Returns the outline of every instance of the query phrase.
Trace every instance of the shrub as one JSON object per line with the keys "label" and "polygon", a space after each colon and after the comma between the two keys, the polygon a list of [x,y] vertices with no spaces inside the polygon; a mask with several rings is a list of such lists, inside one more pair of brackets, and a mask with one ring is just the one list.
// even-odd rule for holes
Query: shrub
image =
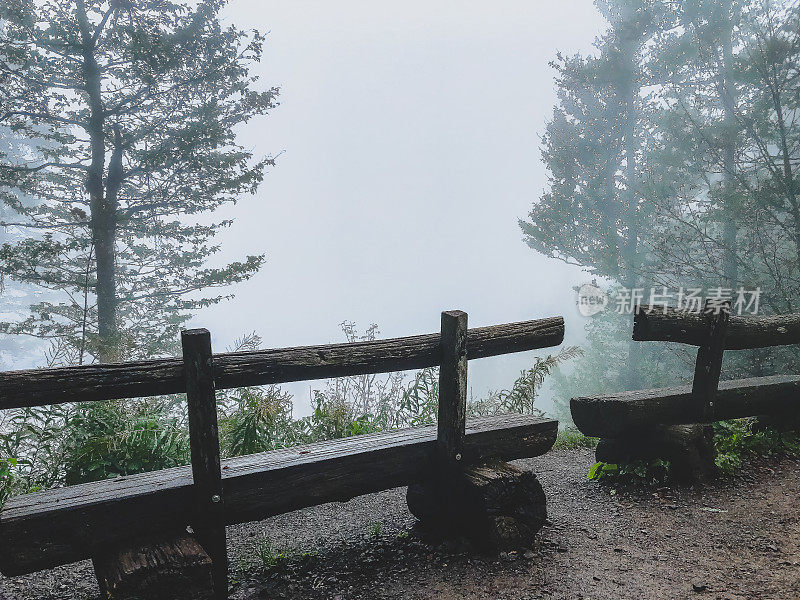
{"label": "shrub", "polygon": [[167,468],[187,463],[189,456],[188,433],[176,416],[172,416],[162,402],[144,401],[125,402],[117,401],[105,401],[79,405],[63,430],[64,456],[64,483],[68,485]]}
{"label": "shrub", "polygon": [[237,456],[256,453],[297,444],[303,440],[302,432],[292,418],[292,395],[277,386],[270,386],[263,388],[243,388],[232,394],[234,409],[220,420],[220,432],[222,452],[223,456]]}
{"label": "shrub", "polygon": [[724,474],[733,475],[738,471],[744,461],[758,457],[773,456],[800,456],[800,432],[782,432],[767,428],[753,430],[758,420],[753,418],[721,421],[714,424],[715,442],[717,451],[716,464]]}
{"label": "shrub", "polygon": [[18,462],[16,458],[0,458],[0,508],[12,494],[16,485],[17,480],[17,476],[15,472]]}
{"label": "shrub", "polygon": [[561,349],[558,354],[535,358],[533,366],[529,369],[523,370],[513,384],[511,388],[498,391],[490,391],[485,399],[469,402],[467,409],[467,414],[473,416],[484,416],[503,413],[512,413],[542,415],[541,411],[534,405],[538,392],[546,377],[559,365],[566,361],[582,354],[582,350],[575,346],[568,346]]}

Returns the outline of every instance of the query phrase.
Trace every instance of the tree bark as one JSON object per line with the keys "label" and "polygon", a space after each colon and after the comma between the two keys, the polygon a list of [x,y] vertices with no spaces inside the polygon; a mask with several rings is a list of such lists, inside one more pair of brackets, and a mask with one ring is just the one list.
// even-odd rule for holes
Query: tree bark
{"label": "tree bark", "polygon": [[[570,402],[571,415],[576,426],[584,435],[595,437],[617,437],[631,430],[661,425],[692,424],[702,422],[704,415],[694,400],[691,386],[653,389],[599,396],[573,398]],[[750,417],[761,415],[778,415],[797,412],[797,399],[800,394],[800,376],[768,376],[748,379],[722,381],[715,396],[713,420],[723,420]]]}
{"label": "tree bark", "polygon": [[[419,369],[441,365],[440,333],[374,341],[216,354],[214,358],[215,389],[222,389],[351,376],[367,373],[379,373]],[[0,372],[0,409],[38,406],[55,403],[78,402],[182,393],[186,390],[183,359],[165,358],[130,362],[120,365],[93,365]],[[469,329],[467,333],[468,360],[555,346],[563,342],[564,322],[562,316],[536,320]]]}
{"label": "tree bark", "polygon": [[212,600],[212,566],[211,559],[194,537],[185,533],[175,537],[140,545],[129,545],[113,549],[94,558],[93,562],[102,597],[108,600]]}
{"label": "tree bark", "polygon": [[713,441],[713,430],[712,426],[694,425],[674,425],[672,426],[652,426],[626,432],[614,438],[601,439],[596,449],[596,457],[598,461],[616,464],[630,463],[638,459],[649,461],[659,459],[668,460],[671,464],[670,475],[676,480],[687,483],[702,482],[715,478],[717,471],[715,462],[716,452]]}
{"label": "tree bark", "polygon": [[[82,37],[83,74],[85,89],[89,103],[88,131],[91,151],[91,162],[87,171],[86,188],[90,198],[90,223],[97,264],[97,282],[96,287],[98,322],[98,358],[100,362],[114,362],[117,357],[118,329],[116,315],[116,273],[115,264],[116,220],[116,196],[109,198],[105,193],[103,181],[105,166],[105,139],[104,126],[105,118],[102,94],[102,75],[95,56],[95,42],[86,13],[84,0],[78,0],[76,4],[78,19]],[[121,152],[121,142],[114,152]],[[121,153],[118,160],[121,166]]]}
{"label": "tree bark", "polygon": [[458,477],[444,484],[439,480],[431,479],[425,483],[410,485],[406,496],[409,509],[421,522],[424,528],[445,536],[465,537],[481,549],[495,551],[518,549],[530,546],[535,535],[547,520],[545,493],[535,475],[504,462],[468,466]]}
{"label": "tree bark", "polygon": [[[633,333],[633,339],[640,341],[667,341],[698,346],[703,346],[707,341],[711,330],[708,322],[702,315],[673,308],[654,307],[652,311],[639,310],[635,315]],[[759,316],[730,316],[724,349],[729,350],[737,350],[796,344],[800,343],[800,314],[794,314]]]}

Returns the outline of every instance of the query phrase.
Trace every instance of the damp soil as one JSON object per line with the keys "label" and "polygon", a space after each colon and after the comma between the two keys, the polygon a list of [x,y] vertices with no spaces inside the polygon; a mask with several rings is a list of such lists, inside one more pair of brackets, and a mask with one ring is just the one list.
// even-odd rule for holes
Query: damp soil
{"label": "damp soil", "polygon": [[[496,555],[481,554],[464,541],[434,539],[418,529],[405,504],[404,487],[285,514],[264,521],[228,528],[232,585],[231,598],[236,600],[395,599],[582,599],[589,600],[710,598],[737,600],[765,599],[790,600],[800,599],[800,460],[764,460],[747,465],[739,476],[696,487],[616,487],[587,480],[586,475],[594,460],[592,450],[558,450],[538,458],[514,462],[537,473],[547,495],[549,520],[527,549]],[[99,595],[89,561],[23,577],[0,579],[0,600],[99,599]]]}

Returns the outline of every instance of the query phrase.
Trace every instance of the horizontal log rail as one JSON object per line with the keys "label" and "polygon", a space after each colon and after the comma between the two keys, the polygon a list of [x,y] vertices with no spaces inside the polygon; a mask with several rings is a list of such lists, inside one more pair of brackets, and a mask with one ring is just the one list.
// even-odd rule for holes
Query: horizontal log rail
{"label": "horizontal log rail", "polygon": [[[216,389],[221,389],[407,370],[438,366],[441,360],[440,333],[381,340],[245,352],[213,354],[214,382]],[[115,364],[87,365],[61,368],[0,372],[0,410],[60,403],[116,399],[182,393],[187,391],[183,358],[168,358]],[[467,336],[468,360],[555,346],[563,342],[564,322],[562,316],[470,329]]]}
{"label": "horizontal log rail", "polygon": [[[11,498],[0,514],[0,569],[6,576],[15,576],[95,556],[109,546],[136,536],[141,539],[181,527],[192,520],[193,479],[191,467],[187,466],[40,492]],[[437,437],[436,425],[340,439],[223,460],[222,469],[226,523],[231,524],[254,520],[330,501],[343,501],[359,495],[419,482],[431,464]],[[558,421],[523,415],[503,415],[467,420],[462,463],[470,464],[486,458],[509,460],[540,455],[548,451],[556,440]]]}
{"label": "horizontal log rail", "polygon": [[615,394],[573,398],[570,403],[571,415],[576,426],[584,435],[608,438],[626,434],[648,426],[690,424],[755,416],[797,414],[800,409],[800,376],[770,376],[764,377],[721,381],[714,399],[714,414],[706,420],[703,414],[703,406],[693,402],[691,386],[685,386],[624,392]]}
{"label": "horizontal log rail", "polygon": [[[708,341],[709,331],[709,322],[702,314],[671,308],[638,306],[634,318],[633,341],[666,341],[698,346],[702,346]],[[731,316],[728,324],[724,349],[729,350],[738,350],[800,343],[800,313],[787,315],[755,316]]]}

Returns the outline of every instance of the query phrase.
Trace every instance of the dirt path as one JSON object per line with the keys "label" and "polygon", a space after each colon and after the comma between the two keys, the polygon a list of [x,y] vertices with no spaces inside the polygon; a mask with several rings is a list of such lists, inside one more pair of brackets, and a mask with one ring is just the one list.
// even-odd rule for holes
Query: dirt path
{"label": "dirt path", "polygon": [[[586,480],[586,472],[594,460],[590,451],[557,451],[540,458],[517,462],[537,472],[547,493],[551,524],[544,528],[528,552],[494,557],[482,556],[459,544],[422,541],[413,527],[415,519],[406,511],[403,488],[366,496],[341,504],[332,504],[304,510],[229,530],[236,600],[277,599],[469,598],[480,599],[678,599],[687,598],[795,600],[800,597],[800,461],[786,460],[749,466],[748,476],[724,481],[703,489],[622,490],[612,495],[610,488]],[[21,578],[0,579],[0,598],[27,600],[38,599],[97,598],[89,562]],[[287,550],[290,556],[268,572],[260,569],[259,549],[268,557]]]}

